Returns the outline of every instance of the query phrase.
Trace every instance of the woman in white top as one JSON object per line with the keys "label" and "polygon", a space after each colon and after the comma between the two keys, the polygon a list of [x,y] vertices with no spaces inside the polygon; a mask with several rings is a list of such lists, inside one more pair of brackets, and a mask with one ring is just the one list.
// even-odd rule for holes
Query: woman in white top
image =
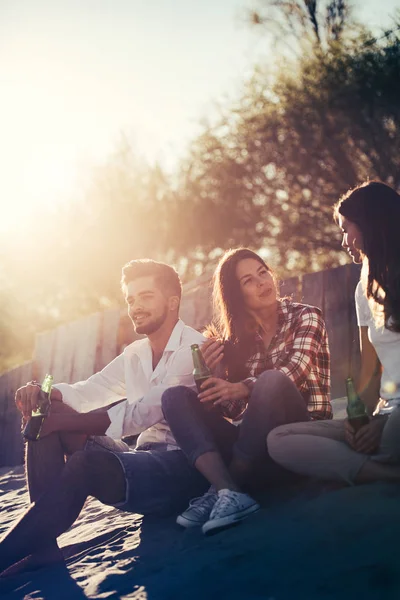
{"label": "woman in white top", "polygon": [[343,233],[342,247],[347,250],[354,262],[363,264],[361,279],[357,286],[355,295],[358,325],[360,334],[361,368],[358,380],[358,393],[370,416],[369,423],[355,431],[347,419],[340,420],[299,423],[278,427],[271,432],[267,439],[269,455],[279,464],[296,473],[318,477],[325,480],[345,481],[351,484],[380,480],[391,481],[400,481],[400,234],[400,195],[390,187],[380,182],[367,182],[350,191],[339,201],[334,210],[335,218]]}

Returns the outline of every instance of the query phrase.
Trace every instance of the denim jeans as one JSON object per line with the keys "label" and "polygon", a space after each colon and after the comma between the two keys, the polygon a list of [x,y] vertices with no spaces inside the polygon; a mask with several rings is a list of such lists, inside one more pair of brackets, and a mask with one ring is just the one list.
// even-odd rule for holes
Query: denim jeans
{"label": "denim jeans", "polygon": [[308,421],[310,417],[304,399],[292,381],[280,371],[270,370],[263,373],[255,384],[241,425],[235,426],[224,418],[216,409],[206,410],[198,400],[196,392],[184,386],[173,387],[165,391],[162,397],[162,406],[164,415],[179,446],[193,465],[202,454],[210,451],[219,452],[227,464],[234,455],[252,462],[267,458],[266,438],[269,432],[279,425],[301,421]]}
{"label": "denim jeans", "polygon": [[186,507],[190,499],[203,494],[209,485],[205,478],[191,465],[181,450],[167,450],[167,445],[162,443],[150,443],[133,450],[121,440],[114,440],[107,436],[91,436],[85,446],[85,451],[92,452],[112,452],[119,461],[124,472],[126,484],[126,497],[121,503],[111,505],[116,508],[128,512],[146,515],[165,516],[175,514]]}

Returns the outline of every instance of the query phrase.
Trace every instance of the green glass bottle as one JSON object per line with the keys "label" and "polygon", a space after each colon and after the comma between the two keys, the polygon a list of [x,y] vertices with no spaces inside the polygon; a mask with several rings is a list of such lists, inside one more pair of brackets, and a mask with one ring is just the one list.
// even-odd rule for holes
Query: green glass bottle
{"label": "green glass bottle", "polygon": [[191,347],[193,363],[194,366],[193,375],[199,394],[201,390],[200,388],[202,383],[213,375],[210,370],[207,366],[198,344],[192,344]]}
{"label": "green glass bottle", "polygon": [[23,433],[24,438],[31,441],[35,441],[39,439],[41,427],[49,411],[51,400],[50,402],[52,383],[53,385],[53,379],[52,375],[46,374],[42,384],[38,399],[38,405],[37,409],[32,411],[32,415],[25,427]]}
{"label": "green glass bottle", "polygon": [[348,419],[354,430],[356,431],[369,422],[369,418],[367,414],[365,406],[356,392],[353,380],[351,377],[346,379],[347,405],[347,411]]}

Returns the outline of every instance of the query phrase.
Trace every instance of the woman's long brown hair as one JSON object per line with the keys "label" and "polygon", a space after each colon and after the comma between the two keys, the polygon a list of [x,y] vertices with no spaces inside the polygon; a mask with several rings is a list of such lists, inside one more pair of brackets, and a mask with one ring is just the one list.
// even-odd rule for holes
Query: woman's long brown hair
{"label": "woman's long brown hair", "polygon": [[236,269],[239,262],[244,259],[254,259],[262,265],[275,277],[271,269],[258,254],[247,248],[238,248],[226,251],[216,268],[213,278],[213,323],[207,328],[206,335],[219,337],[225,343],[224,354],[229,380],[238,381],[247,377],[246,361],[254,351],[254,342],[255,324],[249,317],[246,310],[242,291],[236,273]]}
{"label": "woman's long brown hair", "polygon": [[336,220],[339,214],[357,225],[361,232],[363,240],[364,267],[362,273],[362,278],[367,296],[375,307],[374,311],[378,326],[380,324],[379,313],[383,313],[383,322],[386,328],[400,333],[400,195],[388,185],[375,181],[365,183],[346,193],[337,204],[334,209]]}

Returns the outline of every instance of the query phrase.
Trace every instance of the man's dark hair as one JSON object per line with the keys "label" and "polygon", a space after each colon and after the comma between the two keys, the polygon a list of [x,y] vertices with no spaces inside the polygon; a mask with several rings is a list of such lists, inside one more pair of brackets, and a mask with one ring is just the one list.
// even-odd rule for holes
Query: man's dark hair
{"label": "man's dark hair", "polygon": [[174,268],[167,264],[149,259],[133,260],[124,265],[122,271],[121,286],[124,292],[129,282],[142,277],[153,276],[158,288],[168,296],[178,296],[180,300],[182,293],[182,286],[181,281],[177,272]]}

